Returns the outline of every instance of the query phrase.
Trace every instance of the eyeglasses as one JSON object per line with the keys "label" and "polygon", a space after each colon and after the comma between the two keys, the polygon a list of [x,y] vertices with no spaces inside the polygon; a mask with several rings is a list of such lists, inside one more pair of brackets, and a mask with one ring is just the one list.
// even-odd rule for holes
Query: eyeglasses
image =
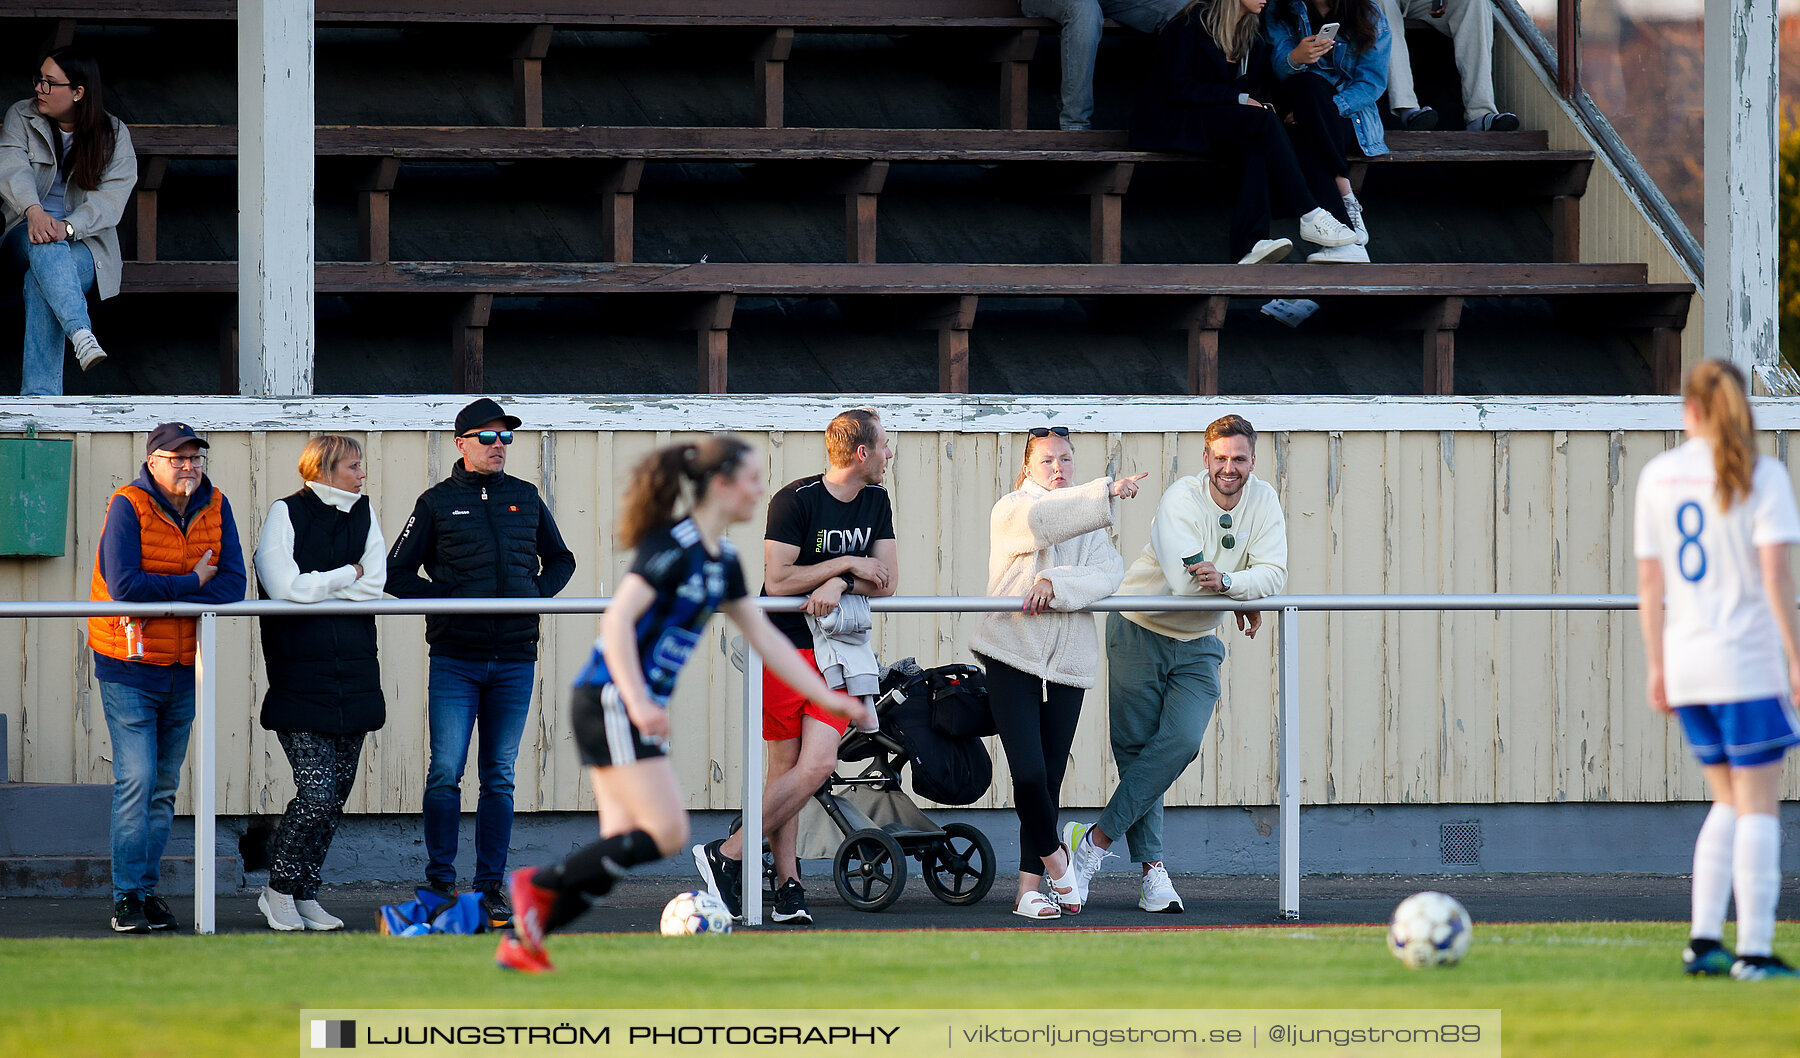
{"label": "eyeglasses", "polygon": [[203,469],[207,461],[207,457],[202,455],[188,456],[181,456],[158,452],[153,454],[154,457],[163,459],[172,466],[179,468],[186,468]]}
{"label": "eyeglasses", "polygon": [[514,437],[512,430],[504,430],[498,431],[486,430],[459,435],[463,438],[471,438],[477,440],[479,445],[490,446],[497,442],[503,445],[511,445]]}
{"label": "eyeglasses", "polygon": [[[1232,515],[1228,513],[1221,513],[1218,524],[1223,529],[1230,530],[1233,525]],[[1235,547],[1235,535],[1228,531],[1222,537],[1220,543],[1224,548],[1231,549]]]}
{"label": "eyeglasses", "polygon": [[41,88],[47,90],[57,88],[62,88],[71,87],[72,82],[58,82],[50,80],[48,77],[40,76],[33,81],[33,90]]}
{"label": "eyeglasses", "polygon": [[1069,428],[1060,426],[1034,427],[1028,431],[1033,438],[1041,438],[1053,435],[1066,439],[1070,434]]}

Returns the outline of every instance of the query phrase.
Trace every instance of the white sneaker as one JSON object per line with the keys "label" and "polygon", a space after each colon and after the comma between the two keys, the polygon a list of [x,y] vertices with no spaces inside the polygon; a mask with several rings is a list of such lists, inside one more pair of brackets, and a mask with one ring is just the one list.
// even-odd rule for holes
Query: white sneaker
{"label": "white sneaker", "polygon": [[344,921],[324,910],[317,900],[295,900],[294,906],[307,931],[331,931],[344,929]]}
{"label": "white sneaker", "polygon": [[70,338],[79,366],[84,372],[108,357],[103,350],[91,330],[84,328],[73,333]]}
{"label": "white sneaker", "polygon": [[1356,243],[1356,232],[1322,208],[1317,207],[1300,218],[1300,235],[1305,241],[1324,247],[1337,247]]}
{"label": "white sneaker", "polygon": [[1355,194],[1344,195],[1342,200],[1352,229],[1356,236],[1355,245],[1366,246],[1369,241],[1369,234],[1364,219],[1362,206]]}
{"label": "white sneaker", "polygon": [[294,898],[289,894],[280,893],[265,885],[261,891],[257,903],[259,910],[264,914],[271,929],[287,932],[304,930],[306,926],[296,907]]}
{"label": "white sneaker", "polygon": [[1240,265],[1249,265],[1275,263],[1285,258],[1293,247],[1291,240],[1283,239],[1265,239],[1258,241],[1250,251],[1236,263]]}
{"label": "white sneaker", "polygon": [[1353,244],[1349,244],[1324,249],[1309,255],[1307,259],[1308,263],[1369,263],[1370,259],[1366,248]]}
{"label": "white sneaker", "polygon": [[1172,886],[1168,873],[1160,860],[1151,864],[1143,877],[1139,906],[1144,911],[1154,913],[1181,914],[1184,909],[1181,899]]}
{"label": "white sneaker", "polygon": [[1062,830],[1063,843],[1068,848],[1075,885],[1075,904],[1086,906],[1092,879],[1105,859],[1116,854],[1093,845],[1090,835],[1094,825],[1074,822],[1068,822]]}

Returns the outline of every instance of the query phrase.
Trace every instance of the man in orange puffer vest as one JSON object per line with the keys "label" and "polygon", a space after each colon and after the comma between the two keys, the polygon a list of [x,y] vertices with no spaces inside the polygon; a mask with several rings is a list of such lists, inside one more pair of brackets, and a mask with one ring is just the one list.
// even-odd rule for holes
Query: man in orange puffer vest
{"label": "man in orange puffer vest", "polygon": [[[114,782],[111,811],[112,929],[123,934],[176,929],[176,920],[156,888],[174,813],[174,800],[194,714],[196,619],[181,617],[120,618],[90,617],[87,629],[111,741]],[[140,477],[112,493],[96,556],[89,598],[96,601],[227,603],[245,599],[246,569],[231,506],[205,475],[207,442],[184,423],[164,423],[150,433]]]}

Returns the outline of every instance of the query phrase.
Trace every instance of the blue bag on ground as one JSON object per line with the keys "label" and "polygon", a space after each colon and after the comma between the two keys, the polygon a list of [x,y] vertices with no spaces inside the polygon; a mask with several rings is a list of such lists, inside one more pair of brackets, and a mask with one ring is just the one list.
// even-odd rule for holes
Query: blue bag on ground
{"label": "blue bag on ground", "polygon": [[415,899],[398,904],[381,906],[378,915],[379,932],[384,935],[401,936],[414,936],[430,934],[473,934],[488,930],[488,922],[480,906],[480,893],[466,892],[449,901],[427,889],[417,889]]}

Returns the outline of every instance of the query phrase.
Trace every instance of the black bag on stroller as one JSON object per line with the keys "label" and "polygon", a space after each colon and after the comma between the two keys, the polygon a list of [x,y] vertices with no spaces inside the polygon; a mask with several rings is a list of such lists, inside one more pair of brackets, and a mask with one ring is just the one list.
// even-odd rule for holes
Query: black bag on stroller
{"label": "black bag on stroller", "polygon": [[986,727],[989,734],[994,733],[982,670],[969,665],[948,665],[924,671],[909,657],[890,667],[881,683],[883,698],[898,691],[889,713],[912,768],[913,788],[922,796],[945,805],[969,805],[984,795],[992,782],[992,761],[978,734],[968,733]]}

